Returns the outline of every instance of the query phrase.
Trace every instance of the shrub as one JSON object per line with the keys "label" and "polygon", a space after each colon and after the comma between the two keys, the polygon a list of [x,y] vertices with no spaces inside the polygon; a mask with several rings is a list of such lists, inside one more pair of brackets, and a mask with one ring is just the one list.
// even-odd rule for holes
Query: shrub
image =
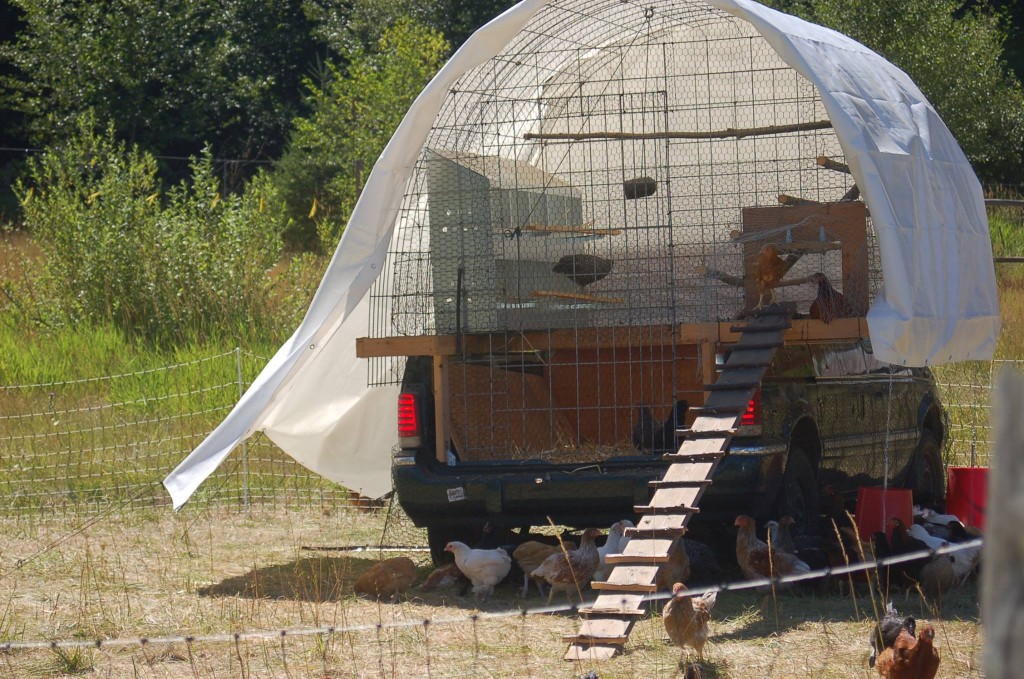
{"label": "shrub", "polygon": [[157,183],[155,159],[115,140],[113,128],[97,134],[93,116],[84,115],[67,143],[49,149],[29,164],[27,179],[15,187],[23,206],[25,224],[44,250],[46,278],[42,288],[66,321],[111,322],[129,336],[160,342],[208,337],[222,331],[245,330],[265,318],[269,292],[268,272],[281,248],[267,205],[274,200],[272,187],[264,177],[257,177],[242,196],[221,196],[209,150],[191,161],[191,178],[173,187],[165,197]]}

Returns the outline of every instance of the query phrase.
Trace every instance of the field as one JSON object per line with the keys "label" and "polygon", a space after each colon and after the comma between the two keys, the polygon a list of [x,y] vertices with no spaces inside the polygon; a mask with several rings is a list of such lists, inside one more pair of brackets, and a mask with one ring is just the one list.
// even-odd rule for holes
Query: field
{"label": "field", "polygon": [[[565,663],[562,635],[576,632],[579,618],[568,612],[521,614],[544,604],[535,592],[524,603],[513,586],[504,586],[478,609],[473,598],[412,589],[396,603],[360,598],[352,593],[352,581],[380,555],[376,552],[310,551],[302,547],[379,544],[386,512],[254,510],[250,513],[195,509],[182,512],[149,511],[93,522],[78,533],[75,522],[38,517],[4,520],[0,542],[0,634],[4,640],[81,640],[82,648],[14,649],[0,654],[0,677],[51,677],[77,674],[108,677],[577,677],[593,670],[601,678],[679,677],[679,650],[669,644],[657,613],[637,623],[624,655],[599,663]],[[739,679],[771,677],[842,678],[878,676],[865,665],[873,602],[862,584],[855,599],[836,593],[781,593],[774,599],[751,592],[721,592],[713,617],[704,675]],[[917,597],[894,599],[900,611],[935,623],[942,661],[939,677],[980,677],[981,630],[978,621],[977,590],[973,581],[950,595],[939,618],[927,611]],[[430,570],[423,552],[411,552],[423,575]],[[264,638],[232,638],[234,632],[266,632]],[[117,640],[95,648],[94,639]],[[334,634],[314,634],[330,626]]]}

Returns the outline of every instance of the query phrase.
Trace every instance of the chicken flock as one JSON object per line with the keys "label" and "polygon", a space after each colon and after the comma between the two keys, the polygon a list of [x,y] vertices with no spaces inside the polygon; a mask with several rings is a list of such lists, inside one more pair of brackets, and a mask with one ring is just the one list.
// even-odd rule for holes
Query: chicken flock
{"label": "chicken flock", "polygon": [[[753,516],[736,516],[736,567],[761,592],[785,590],[780,578],[812,574],[813,570],[912,552],[923,552],[920,558],[870,570],[886,605],[882,616],[869,632],[867,665],[887,679],[933,679],[940,663],[933,624],[918,624],[913,616],[900,616],[890,596],[903,592],[905,597],[915,590],[924,596],[934,612],[939,613],[943,596],[952,588],[963,584],[979,568],[980,546],[934,555],[937,548],[977,537],[977,532],[964,526],[955,516],[919,510],[911,526],[896,517],[889,520],[890,535],[880,531],[867,540],[861,540],[849,514],[825,510],[835,537],[812,540],[792,532],[796,522],[788,515],[765,523],[761,534]],[[591,581],[607,580],[614,567],[607,557],[624,552],[633,523],[626,518],[612,524],[606,533],[593,527],[583,531],[576,542],[560,536],[497,546],[493,527],[473,548],[460,541],[450,541],[444,549],[453,555],[454,563],[435,569],[421,584],[422,589],[451,589],[463,596],[471,590],[477,603],[485,601],[505,582],[518,583],[520,598],[527,599],[535,588],[550,606],[561,595],[570,602],[588,597]],[[691,648],[701,661],[712,630],[710,625],[723,573],[710,546],[680,537],[673,542],[668,559],[657,572],[657,591],[671,593],[662,609],[662,623],[671,644],[681,649],[681,664]],[[381,561],[361,576],[355,586],[356,592],[370,596],[395,598],[410,588],[416,580],[416,568],[410,559],[403,557]],[[852,582],[851,576],[835,577],[794,585],[801,588]]]}

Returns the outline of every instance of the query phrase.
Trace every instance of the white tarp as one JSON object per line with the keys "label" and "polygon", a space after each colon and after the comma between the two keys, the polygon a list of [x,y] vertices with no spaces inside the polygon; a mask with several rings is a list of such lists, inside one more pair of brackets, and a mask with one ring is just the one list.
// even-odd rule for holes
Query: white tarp
{"label": "white tarp", "polygon": [[[981,187],[961,149],[914,83],[900,70],[848,37],[745,0],[709,0],[710,5],[750,22],[786,63],[816,85],[854,178],[861,189],[879,239],[884,283],[867,316],[876,358],[913,366],[992,357],[999,326],[994,271]],[[397,441],[395,419],[396,387],[367,387],[367,364],[355,356],[355,339],[368,334],[368,291],[382,268],[408,180],[442,104],[460,77],[498,54],[526,26],[544,19],[545,0],[525,0],[482,28],[465,43],[418,97],[373,169],[339,245],[302,324],[276,354],[225,420],[163,481],[178,509],[238,443],[260,430],[303,465],[333,481],[375,498],[390,490],[390,450]],[[580,0],[572,14],[559,2],[558,16],[585,23],[590,3]],[[602,43],[631,38],[606,24],[588,29],[600,32]],[[530,39],[540,49],[539,30]]]}

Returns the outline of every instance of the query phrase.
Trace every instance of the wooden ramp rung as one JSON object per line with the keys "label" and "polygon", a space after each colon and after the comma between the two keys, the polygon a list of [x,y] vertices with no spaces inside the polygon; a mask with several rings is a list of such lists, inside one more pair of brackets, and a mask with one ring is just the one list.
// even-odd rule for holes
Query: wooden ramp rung
{"label": "wooden ramp rung", "polygon": [[690,518],[699,511],[698,503],[719,463],[725,455],[751,397],[760,384],[778,349],[784,345],[782,333],[790,328],[794,308],[779,306],[755,314],[746,325],[732,328],[740,336],[714,384],[704,385],[709,394],[704,404],[689,410],[697,415],[689,429],[676,430],[684,439],[677,452],[664,455],[662,459],[672,462],[661,479],[648,482],[654,491],[649,504],[635,506],[634,511],[643,515],[635,526],[623,531],[631,539],[622,553],[606,555],[606,561],[614,566],[606,582],[591,582],[591,587],[600,593],[593,606],[579,610],[584,619],[578,633],[563,637],[570,644],[564,658],[569,661],[611,659],[627,641],[635,620],[644,615],[642,595],[656,592],[658,571],[668,560],[675,540],[684,534]]}
{"label": "wooden ramp rung", "polygon": [[711,484],[711,479],[693,480],[663,480],[653,480],[649,481],[649,486],[656,489],[667,488],[705,488]]}
{"label": "wooden ramp rung", "polygon": [[608,660],[615,656],[621,649],[621,645],[612,645],[608,644],[596,645],[571,644],[563,658],[568,661],[587,661]]}
{"label": "wooden ramp rung", "polygon": [[644,617],[648,612],[640,608],[607,607],[599,607],[593,606],[580,608],[577,612],[582,616],[621,616],[635,618]]}

